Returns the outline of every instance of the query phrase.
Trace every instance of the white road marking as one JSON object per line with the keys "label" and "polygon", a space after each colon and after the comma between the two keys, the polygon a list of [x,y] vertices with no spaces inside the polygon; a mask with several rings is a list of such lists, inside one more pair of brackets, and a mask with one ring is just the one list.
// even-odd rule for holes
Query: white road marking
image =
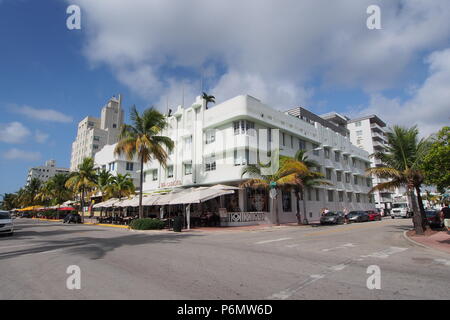
{"label": "white road marking", "polygon": [[300,245],[298,244],[292,244],[290,245],[286,245],[286,247],[291,248],[297,247]]}
{"label": "white road marking", "polygon": [[336,247],[324,249],[320,250],[323,252],[327,252],[341,249],[345,249],[353,247],[354,247],[356,246],[352,243],[346,243],[348,244],[344,244]]}
{"label": "white road marking", "polygon": [[390,255],[403,252],[407,250],[407,248],[397,247],[390,247],[390,248],[377,252],[367,255],[362,255],[359,257],[365,258],[369,257],[376,258],[382,258],[384,259],[389,257]]}
{"label": "white road marking", "polygon": [[274,242],[289,240],[293,239],[291,238],[280,238],[278,239],[268,240],[256,242],[255,244],[264,244]]}
{"label": "white road marking", "polygon": [[445,265],[446,266],[450,266],[450,260],[442,259],[434,259],[435,262],[439,264]]}
{"label": "white road marking", "polygon": [[346,266],[345,264],[339,264],[341,265],[336,265],[329,268],[333,271],[339,271],[343,270]]}

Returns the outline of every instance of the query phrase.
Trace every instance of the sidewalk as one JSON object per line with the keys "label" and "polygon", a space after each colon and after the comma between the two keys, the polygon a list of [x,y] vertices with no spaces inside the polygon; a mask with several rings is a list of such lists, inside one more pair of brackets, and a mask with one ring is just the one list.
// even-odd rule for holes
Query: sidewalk
{"label": "sidewalk", "polygon": [[435,233],[430,236],[410,236],[406,234],[407,237],[412,240],[427,247],[442,251],[449,253],[450,253],[450,234],[446,231],[440,231]]}

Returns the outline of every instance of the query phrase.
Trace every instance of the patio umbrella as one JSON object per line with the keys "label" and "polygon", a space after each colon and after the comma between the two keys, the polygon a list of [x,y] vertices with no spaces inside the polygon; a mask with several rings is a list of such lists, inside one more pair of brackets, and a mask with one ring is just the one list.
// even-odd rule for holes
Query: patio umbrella
{"label": "patio umbrella", "polygon": [[62,208],[58,208],[57,210],[62,211],[72,211],[76,210],[75,208],[71,207],[60,207]]}

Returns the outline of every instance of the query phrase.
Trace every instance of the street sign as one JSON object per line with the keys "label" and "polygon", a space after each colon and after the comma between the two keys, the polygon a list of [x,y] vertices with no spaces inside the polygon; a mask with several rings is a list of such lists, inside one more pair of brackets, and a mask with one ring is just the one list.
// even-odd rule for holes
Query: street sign
{"label": "street sign", "polygon": [[269,195],[271,199],[275,199],[277,195],[277,190],[274,188],[269,191]]}

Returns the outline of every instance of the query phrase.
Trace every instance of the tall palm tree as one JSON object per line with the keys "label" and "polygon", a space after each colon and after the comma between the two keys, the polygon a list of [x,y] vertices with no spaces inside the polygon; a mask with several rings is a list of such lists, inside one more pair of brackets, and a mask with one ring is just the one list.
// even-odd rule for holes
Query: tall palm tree
{"label": "tall palm tree", "polygon": [[300,177],[303,183],[303,186],[295,186],[294,188],[297,200],[297,214],[298,224],[301,224],[301,216],[299,206],[300,197],[303,201],[304,222],[308,223],[306,206],[306,199],[305,190],[310,189],[316,186],[323,185],[332,185],[331,183],[323,179],[325,177],[322,173],[312,170],[312,168],[319,168],[319,164],[315,161],[308,158],[306,150],[298,150],[294,156],[294,160],[298,161],[304,164],[308,168],[309,172]]}
{"label": "tall palm tree", "polygon": [[204,99],[206,104],[206,109],[208,109],[208,103],[215,103],[215,97],[213,95],[209,95],[205,92],[203,92],[202,95],[202,99]]}
{"label": "tall palm tree", "polygon": [[82,163],[78,167],[77,171],[73,172],[65,184],[66,187],[70,189],[75,193],[78,193],[80,196],[80,203],[82,214],[82,218],[84,222],[84,213],[85,197],[97,186],[96,182],[97,178],[96,171],[94,168],[94,161],[92,157],[88,157],[83,159]]}
{"label": "tall palm tree", "polygon": [[117,176],[113,176],[109,179],[109,183],[105,190],[109,197],[119,198],[119,200],[124,197],[128,197],[135,194],[135,187],[132,179],[129,174],[121,175],[123,174],[117,174]]}
{"label": "tall palm tree", "polygon": [[143,219],[143,209],[142,205],[144,164],[154,159],[158,161],[163,167],[167,167],[168,153],[165,149],[170,151],[174,148],[174,143],[169,137],[161,135],[163,131],[168,125],[167,120],[163,114],[152,108],[147,109],[140,115],[135,106],[132,106],[130,117],[133,125],[123,125],[121,130],[120,139],[115,148],[115,153],[119,155],[124,154],[130,160],[137,156],[140,163],[140,177],[139,200],[139,217]]}
{"label": "tall palm tree", "polygon": [[[271,182],[275,182],[277,194],[282,190],[290,190],[296,186],[303,186],[302,176],[306,176],[309,172],[308,168],[302,163],[294,159],[283,156],[279,156],[280,162],[279,168],[273,175],[262,175],[262,169],[266,166],[259,164],[250,164],[243,168],[242,173],[242,177],[245,175],[252,177],[243,182],[240,186],[245,188],[249,187],[254,188],[261,188],[267,190],[269,190]],[[275,196],[273,207],[272,207],[275,211],[276,224],[279,225],[278,203]]]}
{"label": "tall palm tree", "polygon": [[69,174],[59,173],[52,177],[48,182],[50,186],[50,191],[52,198],[52,204],[54,205],[58,205],[66,201],[71,199],[73,195],[72,191],[66,187],[66,183],[69,178]]}
{"label": "tall palm tree", "polygon": [[380,178],[390,179],[390,181],[381,183],[373,187],[370,192],[377,190],[392,190],[404,186],[407,190],[408,200],[409,204],[413,211],[413,221],[416,234],[423,234],[428,225],[423,206],[420,187],[424,179],[422,172],[420,169],[423,159],[429,148],[429,143],[427,139],[419,139],[417,126],[406,128],[399,126],[394,126],[387,134],[388,141],[387,152],[377,152],[372,155],[384,164],[382,167],[367,168],[366,173],[370,175],[374,175]]}
{"label": "tall palm tree", "polygon": [[24,207],[33,205],[37,203],[39,201],[35,198],[41,189],[42,183],[38,178],[32,178],[28,184],[18,192],[18,202],[19,206]]}

